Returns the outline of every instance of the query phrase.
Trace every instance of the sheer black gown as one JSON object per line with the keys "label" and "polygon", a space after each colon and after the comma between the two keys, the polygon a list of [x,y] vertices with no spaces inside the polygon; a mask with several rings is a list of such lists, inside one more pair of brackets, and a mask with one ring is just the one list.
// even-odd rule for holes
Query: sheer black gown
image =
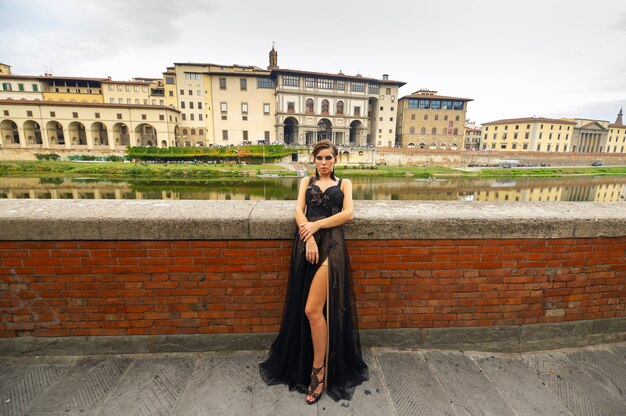
{"label": "sheer black gown", "polygon": [[[310,264],[305,257],[305,244],[296,232],[293,246],[285,306],[280,331],[270,350],[268,359],[260,364],[260,374],[266,384],[270,385],[282,383],[287,384],[291,390],[296,389],[305,394],[310,383],[313,358],[313,349],[309,321],[304,312],[311,282],[321,264],[328,258],[328,291],[325,311],[328,327],[328,337],[325,372],[327,394],[336,401],[342,399],[350,400],[356,386],[368,379],[368,369],[362,357],[356,320],[356,313],[351,296],[352,289],[351,285],[349,261],[346,250],[343,227],[320,229],[315,235],[319,252],[319,263]],[[336,214],[342,210],[344,194],[341,190],[341,181],[322,192],[316,183],[316,177],[311,177],[306,193],[306,216],[309,221],[315,221]]]}

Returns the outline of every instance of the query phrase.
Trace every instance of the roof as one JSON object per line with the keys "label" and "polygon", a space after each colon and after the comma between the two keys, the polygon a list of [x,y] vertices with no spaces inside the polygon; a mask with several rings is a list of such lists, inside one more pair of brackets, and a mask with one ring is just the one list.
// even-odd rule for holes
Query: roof
{"label": "roof", "polygon": [[10,74],[0,74],[0,78],[5,79],[15,79],[34,80],[38,80],[39,77],[37,76],[16,75]]}
{"label": "roof", "polygon": [[86,102],[49,101],[43,100],[26,100],[22,99],[18,100],[4,99],[0,99],[0,104],[27,105],[36,105],[43,106],[41,105],[62,106],[89,107],[100,107],[123,108],[141,108],[166,109],[180,113],[180,111],[171,107],[160,105],[125,104],[100,103]]}
{"label": "roof", "polygon": [[463,101],[467,102],[474,100],[470,98],[457,97],[440,95],[436,94],[421,94],[417,91],[409,95],[407,95],[399,99],[435,99],[444,100],[442,99],[451,100]]}
{"label": "roof", "polygon": [[[104,84],[128,84],[137,85],[148,86],[150,82],[148,81],[120,81],[110,80],[106,80],[101,82]],[[158,80],[160,79],[155,79]]]}
{"label": "roof", "polygon": [[563,119],[556,119],[540,117],[528,117],[524,118],[503,119],[489,122],[482,123],[483,126],[488,125],[504,124],[527,123],[535,123],[540,122],[547,123],[560,124],[575,125],[576,122]]}
{"label": "roof", "polygon": [[481,129],[480,128],[476,128],[466,127],[466,132],[481,132]]}
{"label": "roof", "polygon": [[611,123],[611,124],[607,125],[611,128],[625,128],[626,130],[626,125],[622,124]]}
{"label": "roof", "polygon": [[322,76],[335,79],[344,79],[357,81],[372,82],[383,84],[395,85],[402,86],[406,84],[405,82],[392,80],[385,80],[367,77],[365,77],[358,75],[354,76],[346,75],[342,73],[337,74],[317,72],[308,71],[302,70],[280,69],[275,69],[271,71],[273,76],[280,73],[285,74],[292,74],[303,75]]}

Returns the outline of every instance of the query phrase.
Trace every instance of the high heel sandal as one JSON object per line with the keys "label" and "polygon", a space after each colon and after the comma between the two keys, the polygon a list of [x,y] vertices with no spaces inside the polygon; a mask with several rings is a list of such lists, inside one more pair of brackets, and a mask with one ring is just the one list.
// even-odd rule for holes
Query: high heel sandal
{"label": "high heel sandal", "polygon": [[[311,383],[308,390],[308,395],[313,397],[313,401],[309,401],[307,397],[306,401],[309,404],[314,404],[320,399],[325,387],[325,372],[321,380],[318,379],[318,375],[320,371],[324,368],[325,364],[324,363],[321,367],[317,368],[313,367],[311,377]],[[320,384],[324,384],[324,386],[320,392],[316,394],[316,391]]]}

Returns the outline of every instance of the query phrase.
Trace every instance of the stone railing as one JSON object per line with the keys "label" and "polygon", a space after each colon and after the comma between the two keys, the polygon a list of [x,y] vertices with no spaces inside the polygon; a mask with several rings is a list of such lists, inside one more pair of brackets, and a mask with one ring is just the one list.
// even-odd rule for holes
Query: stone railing
{"label": "stone railing", "polygon": [[[294,230],[293,201],[222,201],[0,200],[0,348],[8,353],[86,353],[171,351],[267,347],[280,322]],[[626,210],[623,203],[513,203],[356,201],[355,219],[345,227],[362,339],[365,345],[411,348],[431,347],[517,351],[584,345],[626,339]]]}

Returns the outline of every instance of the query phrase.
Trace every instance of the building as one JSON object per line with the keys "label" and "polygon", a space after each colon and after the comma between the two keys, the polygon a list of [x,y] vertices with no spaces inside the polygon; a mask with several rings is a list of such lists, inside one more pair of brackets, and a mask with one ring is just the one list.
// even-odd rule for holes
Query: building
{"label": "building", "polygon": [[607,153],[626,153],[626,125],[623,124],[623,112],[621,108],[615,123],[610,124],[608,125],[609,131],[607,143],[605,148]]}
{"label": "building", "polygon": [[0,147],[26,149],[64,149],[69,150],[96,149],[122,150],[127,146],[141,145],[166,147],[175,145],[176,126],[179,121],[179,111],[165,106],[151,104],[158,94],[154,87],[158,82],[150,83],[145,81],[117,82],[104,78],[59,77],[48,74],[41,76],[12,75],[9,65],[0,65],[0,80],[2,87],[0,98]]}
{"label": "building", "polygon": [[506,119],[483,123],[482,128],[482,150],[505,151],[567,152],[572,150],[572,138],[576,122],[571,120],[532,117],[526,118]]}
{"label": "building", "polygon": [[397,125],[398,135],[397,144],[406,148],[452,150],[463,149],[465,138],[465,124],[467,108],[467,103],[473,99],[438,95],[436,91],[422,89],[412,94],[403,97],[399,100]]}
{"label": "building", "polygon": [[609,128],[609,122],[600,120],[576,119],[567,119],[575,122],[571,150],[572,152],[595,153],[606,152]]}
{"label": "building", "polygon": [[482,135],[482,131],[481,128],[476,126],[475,123],[470,123],[465,125],[465,140],[464,149],[468,150],[476,151],[481,149],[480,143]]}

